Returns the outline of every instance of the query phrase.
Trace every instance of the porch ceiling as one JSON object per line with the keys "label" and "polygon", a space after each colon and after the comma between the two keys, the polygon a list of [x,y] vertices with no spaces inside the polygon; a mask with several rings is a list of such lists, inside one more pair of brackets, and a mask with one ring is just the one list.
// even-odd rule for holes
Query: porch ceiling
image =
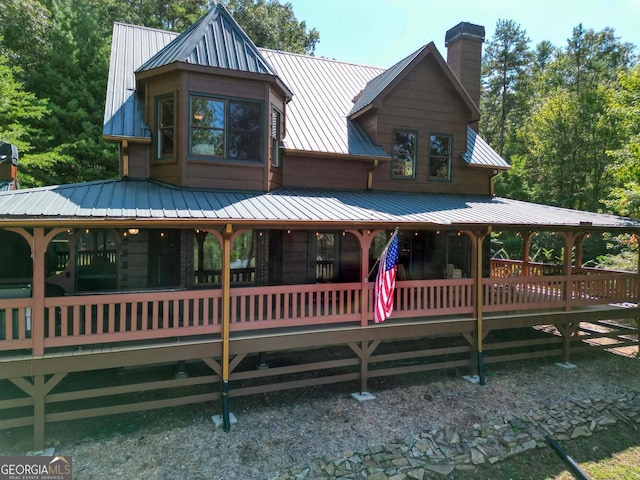
{"label": "porch ceiling", "polygon": [[425,224],[445,228],[502,227],[544,229],[561,228],[640,230],[640,223],[620,217],[566,209],[489,196],[452,195],[417,193],[283,189],[271,192],[232,191],[180,188],[153,181],[128,179],[124,180],[111,180],[0,192],[0,226],[17,225],[54,225],[59,226],[100,223],[114,225],[140,224],[159,225],[175,224],[194,225],[231,223],[261,226],[319,224],[346,227],[369,226],[416,226]]}

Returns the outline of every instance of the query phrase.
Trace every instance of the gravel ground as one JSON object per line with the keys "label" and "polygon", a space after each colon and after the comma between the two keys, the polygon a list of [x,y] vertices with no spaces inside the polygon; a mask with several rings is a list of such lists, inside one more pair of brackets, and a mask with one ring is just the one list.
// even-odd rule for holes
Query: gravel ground
{"label": "gravel ground", "polygon": [[[350,397],[350,385],[336,385],[230,399],[230,407],[238,421],[227,434],[214,426],[210,416],[219,413],[217,405],[199,405],[50,425],[46,440],[54,445],[56,454],[72,456],[74,464],[74,478],[103,480],[109,478],[138,479],[250,479],[277,478],[277,473],[328,456],[341,456],[435,429],[448,428],[461,432],[498,415],[525,413],[536,406],[565,398],[605,398],[613,394],[640,389],[639,360],[606,353],[575,357],[576,369],[563,369],[548,361],[524,362],[492,366],[487,373],[487,386],[479,386],[463,380],[457,372],[434,372],[371,382],[370,389],[377,399],[360,403]],[[15,453],[27,443],[20,432],[0,432],[0,452]]]}

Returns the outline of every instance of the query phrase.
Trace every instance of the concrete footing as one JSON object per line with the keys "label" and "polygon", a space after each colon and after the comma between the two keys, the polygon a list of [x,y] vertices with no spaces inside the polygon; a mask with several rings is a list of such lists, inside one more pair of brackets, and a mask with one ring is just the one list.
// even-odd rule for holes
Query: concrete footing
{"label": "concrete footing", "polygon": [[359,402],[362,402],[370,400],[375,400],[376,398],[375,396],[368,392],[358,392],[354,393],[351,393],[351,396]]}
{"label": "concrete footing", "polygon": [[[224,423],[224,419],[223,419],[222,415],[213,415],[211,418],[215,425],[217,429],[218,428],[223,427]],[[237,419],[234,414],[231,412],[229,414],[229,419],[230,425],[236,424],[237,423]]]}

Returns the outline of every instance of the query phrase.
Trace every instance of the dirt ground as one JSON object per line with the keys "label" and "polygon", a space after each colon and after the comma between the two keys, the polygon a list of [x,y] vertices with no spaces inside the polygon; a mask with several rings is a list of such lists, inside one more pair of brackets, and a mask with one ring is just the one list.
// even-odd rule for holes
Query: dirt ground
{"label": "dirt ground", "polygon": [[[353,385],[341,384],[230,399],[230,408],[238,421],[228,434],[213,425],[211,416],[219,413],[219,404],[206,404],[52,424],[47,429],[46,442],[55,448],[55,453],[73,457],[75,479],[138,478],[176,479],[250,479],[277,478],[277,473],[315,459],[364,451],[368,448],[435,429],[446,428],[461,432],[498,415],[524,413],[538,406],[565,398],[606,398],[628,391],[640,391],[640,359],[600,351],[575,356],[572,360],[578,367],[574,369],[558,368],[551,359],[492,365],[486,373],[487,385],[481,386],[462,380],[462,372],[453,370],[371,380],[369,390],[377,399],[360,403],[352,398]],[[31,429],[0,431],[0,454],[25,454],[31,447]]]}

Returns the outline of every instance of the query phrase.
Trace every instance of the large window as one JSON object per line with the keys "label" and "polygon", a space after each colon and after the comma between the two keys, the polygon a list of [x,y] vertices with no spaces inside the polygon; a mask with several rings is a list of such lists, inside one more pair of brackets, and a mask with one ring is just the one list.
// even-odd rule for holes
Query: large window
{"label": "large window", "polygon": [[415,131],[401,130],[393,130],[392,157],[392,177],[397,178],[414,178],[415,172],[417,149],[417,134]]}
{"label": "large window", "polygon": [[117,278],[118,244],[117,238],[113,231],[105,229],[87,229],[78,235],[76,246],[76,269],[77,291],[86,291],[115,290],[117,286]]}
{"label": "large window", "polygon": [[194,156],[257,161],[262,160],[262,106],[260,102],[245,101],[198,96],[191,96],[191,126],[190,155]]}
{"label": "large window", "polygon": [[452,139],[451,135],[430,135],[430,142],[429,165],[429,178],[437,180],[451,180]]}
{"label": "large window", "polygon": [[[200,286],[211,285],[220,285],[222,280],[222,248],[214,235],[205,231],[196,230],[194,234],[194,243],[193,258],[194,272],[193,283]],[[230,255],[230,279],[232,284],[254,284],[256,280],[257,235],[255,231],[247,231],[238,235],[233,243]]]}
{"label": "large window", "polygon": [[156,121],[157,126],[156,143],[156,159],[172,159],[174,156],[174,100],[172,96],[170,97],[160,97],[156,99],[156,110],[157,114]]}

